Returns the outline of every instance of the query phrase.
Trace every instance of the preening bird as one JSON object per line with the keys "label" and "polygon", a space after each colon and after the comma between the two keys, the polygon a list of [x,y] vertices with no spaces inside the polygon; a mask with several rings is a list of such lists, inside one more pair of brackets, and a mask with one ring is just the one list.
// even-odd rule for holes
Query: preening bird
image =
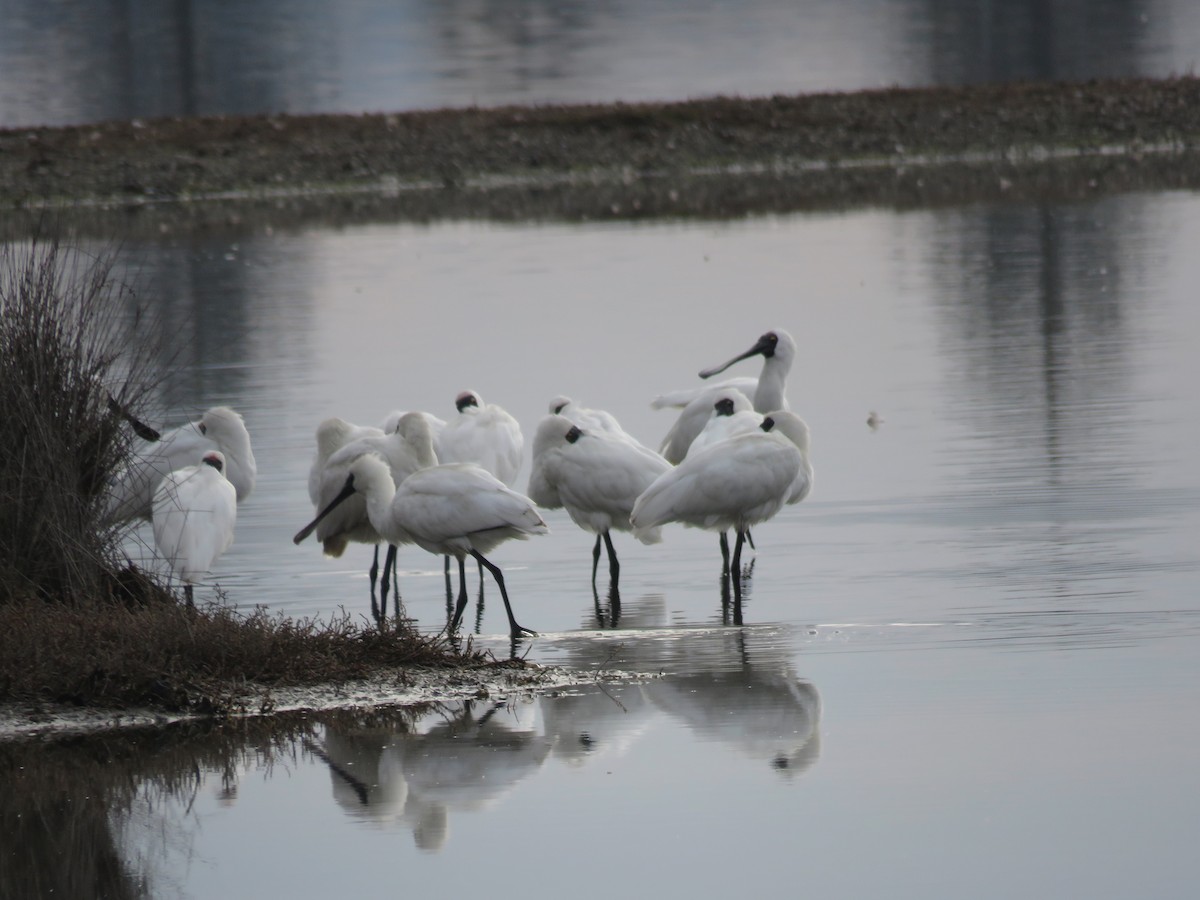
{"label": "preening bird", "polygon": [[[715,393],[716,399],[709,419],[687,450],[688,454],[698,453],[707,447],[740,434],[751,433],[760,429],[764,417],[752,409],[749,401],[739,391],[722,390]],[[722,530],[719,541],[723,558],[727,569],[729,560],[728,534]],[[754,546],[750,531],[746,531],[746,541]]]}
{"label": "preening bird", "polygon": [[438,460],[442,463],[473,463],[482,467],[508,486],[512,486],[521,467],[524,441],[518,421],[497,404],[485,404],[475,391],[463,391],[456,398],[455,404],[459,414],[448,421],[442,430],[437,443]]}
{"label": "preening bird", "polygon": [[731,410],[730,415],[753,411],[752,402],[737,389],[716,387],[700,394],[685,406],[660,446],[660,452],[672,465],[678,465],[690,453],[693,444],[713,418],[715,410],[720,403],[722,409],[727,407]]}
{"label": "preening bird", "polygon": [[464,560],[469,554],[492,573],[499,587],[514,638],[535,633],[516,623],[500,568],[489,561],[484,555],[509,539],[522,539],[549,531],[530,499],[513,491],[484,469],[474,464],[443,464],[421,469],[396,486],[387,465],[376,454],[366,454],[352,461],[340,491],[293,540],[298,544],[340,506],[356,496],[363,497],[371,524],[382,538],[390,543],[414,542],[430,553],[452,556],[458,560],[460,591],[450,630],[457,630],[467,603]]}
{"label": "preening bird", "polygon": [[134,458],[117,477],[109,493],[106,513],[111,521],[125,521],[139,517],[150,519],[155,489],[166,474],[193,464],[209,451],[219,451],[224,457],[224,475],[235,488],[238,501],[244,500],[254,489],[257,471],[249,434],[241,415],[227,407],[215,407],[206,411],[198,421],[189,423],[162,436],[160,440],[148,442],[138,450]]}
{"label": "preening bird", "polygon": [[[321,463],[323,437],[329,441],[335,432],[348,433],[334,422],[327,420],[317,427],[318,450],[309,479],[309,489],[315,512],[325,510],[340,492],[355,461],[367,455],[379,458],[388,469],[392,482],[402,482],[416,471],[437,464],[428,422],[420,412],[402,415],[391,433],[385,434],[376,429],[358,432],[365,434],[336,449]],[[392,541],[381,535],[369,517],[367,505],[362,495],[348,498],[322,518],[316,530],[326,556],[341,557],[350,542],[375,544],[376,556],[370,572],[372,609],[377,618],[385,615],[388,586],[394,571],[397,544],[408,541]],[[378,567],[378,544],[382,537],[389,545],[383,572],[380,607],[376,609],[374,592]]]}
{"label": "preening bird", "polygon": [[152,499],[152,528],[157,551],[169,564],[174,574],[184,582],[187,602],[193,603],[193,585],[207,575],[217,560],[232,544],[236,519],[237,491],[224,475],[225,457],[219,450],[204,453],[199,464],[176,469],[160,480]]}
{"label": "preening bird", "polygon": [[662,475],[637,499],[630,516],[634,534],[672,522],[719,532],[735,529],[737,536],[731,571],[739,578],[741,549],[748,528],[771,518],[789,501],[796,502],[806,496],[812,480],[812,470],[808,458],[808,429],[802,419],[787,411],[777,411],[765,417],[759,431],[735,436],[688,456],[680,465]]}
{"label": "preening bird", "polygon": [[606,411],[582,407],[566,396],[558,395],[549,403],[549,414],[562,416],[583,430],[594,433],[603,431],[630,440],[634,440],[622,427],[616,418]]}
{"label": "preening bird", "polygon": [[[536,433],[528,494],[533,501],[546,508],[564,508],[579,527],[594,535],[592,580],[595,584],[602,539],[607,550],[611,577],[615,584],[620,568],[610,534],[611,530],[632,531],[629,516],[637,497],[671,466],[665,459],[633,441],[603,430],[593,432],[582,429],[561,415],[549,415],[542,420]],[[639,540],[648,544],[662,540],[658,528],[648,528],[638,535]]]}

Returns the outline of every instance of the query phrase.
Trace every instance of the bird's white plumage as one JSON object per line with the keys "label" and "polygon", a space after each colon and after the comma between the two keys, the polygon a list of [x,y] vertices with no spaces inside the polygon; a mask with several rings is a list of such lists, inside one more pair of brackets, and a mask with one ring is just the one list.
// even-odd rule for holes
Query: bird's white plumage
{"label": "bird's white plumage", "polygon": [[189,585],[201,580],[233,542],[237,500],[236,490],[217,466],[224,467],[227,462],[220,451],[208,451],[200,463],[174,470],[161,479],[152,497],[152,527],[157,551],[169,564],[176,576]]}
{"label": "bird's white plumage", "polygon": [[682,409],[702,395],[715,390],[730,389],[739,391],[748,398],[753,396],[757,388],[758,381],[756,377],[743,376],[724,380],[714,383],[706,383],[696,387],[668,392],[657,396],[651,402],[651,408],[656,409],[673,408]]}
{"label": "bird's white plumage", "polygon": [[526,539],[532,535],[548,533],[548,529],[530,499],[512,490],[480,466],[468,463],[451,463],[424,469],[409,478],[398,487],[392,506],[397,524],[420,546],[432,553],[450,555],[460,558],[472,550],[485,554],[509,539]]}
{"label": "bird's white plumage", "polygon": [[523,459],[524,440],[518,421],[497,404],[485,404],[476,392],[464,391],[455,400],[460,413],[448,421],[442,430],[437,443],[438,460],[443,463],[473,463],[482,467],[509,487],[514,483]]}
{"label": "bird's white plumage", "polygon": [[[579,428],[562,415],[549,415],[542,420],[536,433],[529,491],[530,498],[549,508],[564,507],[574,522],[588,532],[599,535],[611,530],[630,531],[629,515],[638,496],[657,478],[671,467],[661,456],[629,440],[605,431],[590,432]],[[657,529],[647,529],[638,536],[646,544],[662,539]]]}
{"label": "bird's white plumage", "polygon": [[701,393],[686,405],[665,437],[660,447],[660,453],[673,465],[679,464],[689,453],[693,443],[712,418],[715,405],[722,400],[728,400],[732,403],[735,414],[753,409],[751,401],[737,389],[715,387]]}
{"label": "bird's white plumage", "polygon": [[[324,510],[341,491],[354,463],[365,456],[375,457],[385,465],[392,483],[402,482],[415,472],[437,463],[428,423],[421,413],[409,413],[399,419],[395,431],[385,434],[369,434],[345,445],[329,456],[320,472],[318,493],[314,505],[318,512]],[[374,544],[382,538],[370,519],[364,494],[358,493],[341,503],[324,517],[318,525],[316,533],[327,555],[341,557],[349,541]]]}
{"label": "bird's white plumage", "polygon": [[[410,413],[400,410],[394,410],[386,415],[380,427],[383,432],[388,433],[394,432],[398,426],[401,419]],[[447,425],[445,421],[427,412],[418,413],[424,417],[434,438],[435,450],[441,431]]]}
{"label": "bird's white plumage", "polygon": [[751,409],[745,408],[729,414],[723,414],[714,410],[704,427],[692,442],[688,450],[689,454],[697,453],[711,445],[738,435],[761,430],[763,415]]}
{"label": "bird's white plumage", "polygon": [[625,438],[632,439],[612,414],[607,411],[583,407],[567,396],[558,395],[549,403],[549,414],[562,416],[585,431],[590,432],[604,431]]}
{"label": "bird's white plumage", "polygon": [[160,482],[168,473],[193,465],[209,451],[219,451],[225,459],[225,475],[235,489],[238,501],[244,500],[254,489],[257,471],[249,435],[241,415],[227,407],[215,407],[206,411],[200,419],[167,433],[158,441],[143,443],[128,466],[117,477],[108,495],[107,512],[111,521],[124,521],[138,517],[151,518],[153,497]]}
{"label": "bird's white plumage", "polygon": [[806,455],[796,441],[807,443],[807,429],[799,418],[788,412],[781,411],[770,414],[775,423],[773,431],[742,434],[717,443],[685,459],[680,465],[661,476],[638,498],[631,515],[635,535],[642,530],[672,522],[715,531],[734,529],[740,532],[773,517],[792,495],[794,485],[807,464]]}
{"label": "bird's white plumage", "polygon": [[[310,499],[315,506],[319,503],[322,473],[330,457],[337,451],[349,443],[363,438],[383,435],[385,430],[371,426],[356,425],[338,417],[331,417],[320,422],[316,430],[316,450],[309,470],[308,487]],[[391,430],[395,430],[394,422]]]}

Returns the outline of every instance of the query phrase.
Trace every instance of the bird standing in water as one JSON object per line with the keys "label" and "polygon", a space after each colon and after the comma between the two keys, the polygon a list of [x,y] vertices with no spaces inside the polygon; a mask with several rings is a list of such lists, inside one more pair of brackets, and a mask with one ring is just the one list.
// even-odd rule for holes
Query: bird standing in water
{"label": "bird standing in water", "polygon": [[152,528],[157,551],[169,564],[174,574],[184,582],[186,600],[190,606],[193,602],[193,585],[207,575],[219,557],[232,545],[236,520],[237,491],[224,474],[226,459],[220,451],[209,451],[203,455],[199,464],[178,469],[169,473],[160,481],[152,500]]}

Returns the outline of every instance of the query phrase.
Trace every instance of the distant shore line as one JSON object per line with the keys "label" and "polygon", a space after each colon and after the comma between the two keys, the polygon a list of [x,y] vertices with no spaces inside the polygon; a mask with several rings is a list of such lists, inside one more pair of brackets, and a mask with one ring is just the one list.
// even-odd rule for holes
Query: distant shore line
{"label": "distant shore line", "polygon": [[160,225],[257,219],[284,224],[308,217],[343,219],[529,218],[594,219],[728,215],[868,205],[929,206],[999,197],[1072,198],[1113,190],[1194,188],[1200,184],[1200,78],[1177,78],[901,89],[760,98],[715,98],[674,103],[476,108],[388,114],[302,116],[274,115],[155,119],[0,131],[0,204],[33,217],[51,209],[103,220],[116,210]]}

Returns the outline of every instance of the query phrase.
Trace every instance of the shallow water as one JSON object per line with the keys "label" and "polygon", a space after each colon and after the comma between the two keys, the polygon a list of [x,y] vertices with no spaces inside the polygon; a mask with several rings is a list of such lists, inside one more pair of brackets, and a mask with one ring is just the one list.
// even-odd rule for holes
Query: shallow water
{"label": "shallow water", "polygon": [[[745,348],[767,327],[789,328],[802,348],[788,384],[790,401],[813,428],[814,494],[755,531],[757,549],[740,627],[724,605],[715,535],[675,528],[650,548],[621,535],[620,609],[589,585],[591,539],[559,512],[548,512],[551,535],[498,549],[519,620],[542,633],[519,649],[532,659],[595,671],[630,668],[663,678],[543,697],[486,698],[392,719],[318,719],[274,748],[255,734],[218,765],[189,738],[174,749],[190,788],[103,820],[127,869],[163,894],[240,897],[477,889],[482,879],[538,896],[610,896],[619,889],[715,896],[751,886],[857,897],[904,890],[928,896],[1190,896],[1199,719],[1200,606],[1196,601],[1200,483],[1190,452],[1199,439],[1196,411],[1200,205],[1192,194],[1110,196],[1076,204],[588,225],[455,223],[238,231],[128,246],[129,270],[185,350],[162,400],[179,417],[225,402],[245,413],[260,466],[258,489],[240,508],[237,541],[215,571],[225,602],[301,615],[367,614],[366,547],[333,561],[289,538],[312,515],[304,488],[314,425],[328,414],[374,423],[395,407],[452,415],[454,394],[469,386],[516,414],[528,436],[556,393],[611,411],[647,443],[659,439],[671,420],[647,401]],[[441,560],[410,547],[400,551],[406,612],[432,631],[446,621]],[[479,644],[508,653],[504,612],[490,583],[481,613],[473,602],[466,619]]]}
{"label": "shallow water", "polygon": [[1027,4],[966,4],[943,0],[744,0],[738,3],[610,0],[565,3],[542,0],[350,0],[333,4],[313,2],[167,3],[132,0],[9,0],[0,39],[0,126],[13,127],[167,115],[392,111],[446,106],[668,100],[724,94],[747,96],[916,85],[1183,74],[1196,70],[1200,19],[1190,0],[1064,0]]}

